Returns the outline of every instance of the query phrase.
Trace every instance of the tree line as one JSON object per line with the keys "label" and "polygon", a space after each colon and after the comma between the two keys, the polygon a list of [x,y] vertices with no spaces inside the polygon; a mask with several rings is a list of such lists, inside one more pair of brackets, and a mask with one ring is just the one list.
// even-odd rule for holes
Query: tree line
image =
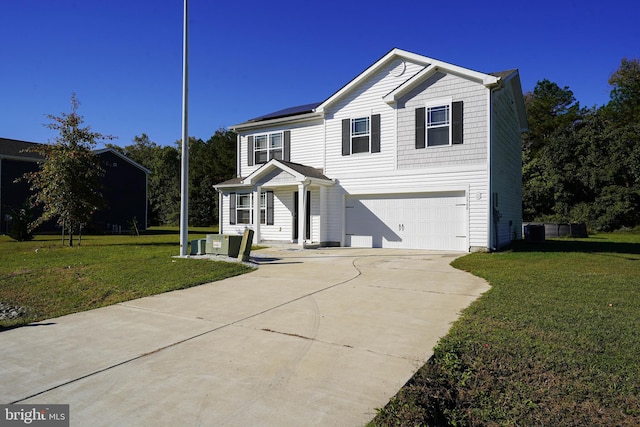
{"label": "tree line", "polygon": [[[218,129],[207,141],[190,136],[189,141],[189,226],[210,226],[218,223],[218,193],[212,186],[236,176],[236,133],[225,129]],[[137,163],[152,171],[148,178],[148,194],[149,202],[148,221],[149,225],[178,225],[180,217],[181,139],[172,146],[162,146],[152,141],[145,133],[139,136],[135,136],[132,144],[122,147],[110,144],[106,145],[120,152]]]}
{"label": "tree line", "polygon": [[562,87],[546,79],[539,81],[533,90],[525,94],[525,102],[529,126],[529,131],[523,135],[523,220],[528,221],[571,222],[585,222],[592,230],[609,231],[640,226],[640,60],[625,58],[608,80],[611,87],[609,103],[599,107],[581,107],[568,86]]}

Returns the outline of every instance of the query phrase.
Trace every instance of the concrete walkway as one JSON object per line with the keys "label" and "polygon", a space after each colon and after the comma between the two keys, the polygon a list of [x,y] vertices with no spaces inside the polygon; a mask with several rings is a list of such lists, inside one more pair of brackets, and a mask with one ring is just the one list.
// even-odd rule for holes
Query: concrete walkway
{"label": "concrete walkway", "polygon": [[312,250],[270,249],[253,252],[261,266],[254,272],[218,282],[61,317],[0,333],[0,403],[70,404],[71,426],[362,426],[374,416],[430,356],[439,337],[444,336],[461,311],[489,287],[485,281],[448,266],[458,254],[402,250],[333,248]]}

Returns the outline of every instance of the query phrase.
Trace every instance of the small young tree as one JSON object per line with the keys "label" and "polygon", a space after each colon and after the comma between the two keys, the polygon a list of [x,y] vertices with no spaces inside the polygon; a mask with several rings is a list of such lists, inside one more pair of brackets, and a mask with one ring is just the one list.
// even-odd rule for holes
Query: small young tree
{"label": "small young tree", "polygon": [[32,223],[33,228],[49,220],[55,219],[63,229],[63,243],[65,229],[69,234],[69,246],[73,246],[73,234],[81,231],[81,227],[87,222],[94,211],[103,207],[104,201],[100,188],[100,178],[104,172],[92,150],[98,140],[113,139],[113,137],[91,131],[89,126],[81,127],[84,118],[77,113],[79,103],[74,93],[71,98],[71,113],[63,113],[59,116],[47,115],[52,122],[46,126],[58,132],[55,142],[37,147],[35,151],[41,154],[45,160],[41,163],[38,171],[26,175],[34,195],[32,200],[35,205],[42,205],[43,214]]}

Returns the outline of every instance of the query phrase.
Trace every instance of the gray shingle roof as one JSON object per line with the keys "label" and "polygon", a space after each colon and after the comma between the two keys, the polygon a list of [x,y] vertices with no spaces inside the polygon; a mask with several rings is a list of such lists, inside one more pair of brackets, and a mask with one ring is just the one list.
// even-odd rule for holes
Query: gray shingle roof
{"label": "gray shingle roof", "polygon": [[291,162],[287,162],[279,160],[279,162],[285,165],[299,173],[305,176],[310,178],[321,179],[325,180],[330,181],[330,179],[324,175],[322,170],[318,169],[308,166]]}
{"label": "gray shingle roof", "polygon": [[519,71],[516,69],[511,69],[509,70],[501,71],[497,72],[489,73],[488,74],[498,77],[503,80],[515,73]]}

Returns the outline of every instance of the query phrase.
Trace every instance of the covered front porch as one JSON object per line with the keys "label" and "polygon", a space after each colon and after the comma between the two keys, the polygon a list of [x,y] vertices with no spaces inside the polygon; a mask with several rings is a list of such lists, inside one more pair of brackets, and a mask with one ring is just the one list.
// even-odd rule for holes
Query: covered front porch
{"label": "covered front porch", "polygon": [[316,246],[324,243],[325,230],[322,210],[331,188],[335,185],[334,181],[324,176],[320,170],[303,165],[273,159],[244,179],[240,177],[214,186],[219,191],[220,221],[220,234],[240,234],[247,228],[254,230],[254,244],[266,243],[294,244],[298,247]]}

